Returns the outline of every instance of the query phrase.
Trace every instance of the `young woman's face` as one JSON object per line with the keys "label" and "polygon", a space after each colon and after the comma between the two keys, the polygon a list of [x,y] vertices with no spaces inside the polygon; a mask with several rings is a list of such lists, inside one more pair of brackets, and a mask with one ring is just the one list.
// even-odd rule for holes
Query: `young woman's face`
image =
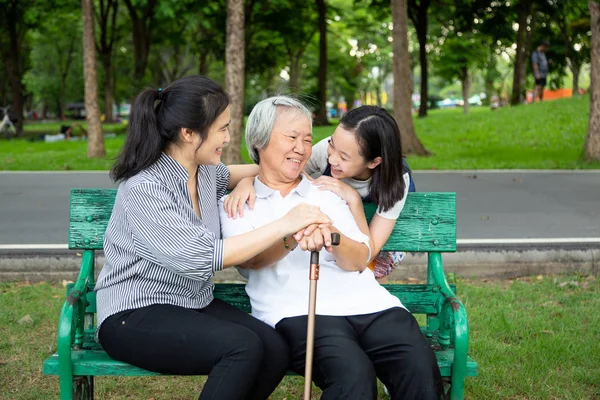
{"label": "young woman's face", "polygon": [[328,159],[331,166],[331,176],[338,179],[349,178],[353,178],[361,180],[367,180],[371,175],[371,163],[366,160],[360,153],[360,149],[354,133],[346,129],[340,124],[336,129],[331,138],[328,147]]}
{"label": "young woman's face", "polygon": [[195,152],[196,163],[200,165],[218,165],[221,161],[222,152],[224,147],[229,143],[230,139],[228,128],[231,119],[230,112],[230,107],[228,106],[217,118],[208,131],[207,137],[203,140],[199,139],[199,134],[197,137],[198,143],[196,143],[197,149]]}

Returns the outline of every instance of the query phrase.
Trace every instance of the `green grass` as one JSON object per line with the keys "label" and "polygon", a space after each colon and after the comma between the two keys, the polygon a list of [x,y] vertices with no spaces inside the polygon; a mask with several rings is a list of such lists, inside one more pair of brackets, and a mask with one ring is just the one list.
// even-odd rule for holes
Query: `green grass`
{"label": "green grass", "polygon": [[[24,126],[24,136],[27,137],[35,136],[41,134],[54,134],[59,133],[62,125],[70,126],[73,124],[79,124],[86,129],[88,124],[85,120],[68,120],[64,121],[25,122]],[[120,123],[108,123],[102,124],[102,128],[105,133],[124,133],[126,129],[126,124]],[[75,135],[79,135],[80,131],[78,127],[74,127]]]}
{"label": "green grass", "polygon": [[[589,116],[589,96],[582,96],[573,98],[514,107],[508,107],[493,111],[486,107],[473,107],[470,114],[464,115],[461,109],[433,110],[427,118],[414,120],[418,136],[432,155],[428,157],[409,156],[409,163],[412,169],[582,169],[600,169],[600,162],[588,163],[583,161],[583,151]],[[115,138],[106,138],[107,158],[100,160],[91,160],[86,157],[86,143],[77,141],[55,143],[29,142],[25,140],[0,141],[0,170],[86,170],[109,169],[125,138],[120,135]],[[333,133],[335,125],[325,127],[314,127],[315,142]],[[50,124],[27,124],[28,132],[43,132]],[[117,124],[103,126],[105,132],[123,133],[125,127]],[[244,142],[240,150],[244,161],[250,162]],[[60,123],[52,130],[58,131]]]}
{"label": "green grass", "polygon": [[[512,281],[458,281],[458,290],[468,312],[470,335],[470,355],[479,362],[479,377],[466,379],[466,399],[600,399],[600,343],[597,336],[600,331],[600,277],[568,276],[529,278]],[[42,361],[56,350],[56,326],[64,291],[62,285],[44,283],[31,285],[20,283],[0,283],[0,399],[42,399],[58,397],[58,378],[41,376]],[[198,396],[204,377],[107,378],[96,378],[96,397],[103,399],[189,399]],[[287,376],[271,399],[301,399],[302,378]],[[31,327],[17,325],[16,321],[29,313],[35,322]],[[318,390],[314,390],[312,398],[318,398]]]}
{"label": "green grass", "polygon": [[458,109],[441,110],[432,112],[430,117],[415,120],[416,130],[425,147],[433,153],[433,157],[410,157],[409,162],[412,169],[503,169],[507,168],[542,169],[563,169],[600,168],[600,163],[588,164],[582,161],[585,138],[587,132],[589,113],[589,96],[581,96],[573,98],[499,109],[495,111],[483,107],[473,108],[471,114],[465,115]]}

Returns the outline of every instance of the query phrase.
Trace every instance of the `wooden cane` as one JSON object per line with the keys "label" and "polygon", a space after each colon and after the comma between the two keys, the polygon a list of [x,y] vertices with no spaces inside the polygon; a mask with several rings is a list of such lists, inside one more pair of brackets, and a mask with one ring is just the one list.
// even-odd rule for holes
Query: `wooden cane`
{"label": "wooden cane", "polygon": [[[309,304],[306,348],[305,371],[304,375],[305,379],[304,390],[304,400],[310,400],[311,396],[312,382],[312,369],[314,350],[314,340],[315,324],[316,306],[317,284],[319,277],[319,251],[311,251],[309,279],[310,280],[309,299]],[[331,235],[332,245],[337,246],[340,242],[340,237],[339,233],[332,233]]]}

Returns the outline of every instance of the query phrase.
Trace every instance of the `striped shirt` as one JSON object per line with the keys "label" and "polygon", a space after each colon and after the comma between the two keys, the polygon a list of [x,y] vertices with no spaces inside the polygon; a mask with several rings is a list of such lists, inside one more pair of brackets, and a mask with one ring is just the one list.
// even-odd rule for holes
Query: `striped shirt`
{"label": "striped shirt", "polygon": [[187,186],[188,172],[178,162],[164,153],[153,165],[120,184],[104,239],[105,264],[100,273],[96,284],[98,329],[106,318],[121,311],[140,308],[154,304],[167,304],[196,309],[205,308],[213,299],[213,273],[223,269],[223,242],[220,238],[220,227],[217,200],[226,194],[230,176],[227,168],[223,163],[216,166],[199,166],[198,171],[198,191],[200,218],[195,214]]}

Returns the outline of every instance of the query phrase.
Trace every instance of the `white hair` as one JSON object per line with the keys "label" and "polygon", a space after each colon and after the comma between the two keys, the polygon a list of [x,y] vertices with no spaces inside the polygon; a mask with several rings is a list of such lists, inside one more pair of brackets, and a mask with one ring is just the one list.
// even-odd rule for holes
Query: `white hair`
{"label": "white hair", "polygon": [[246,145],[251,158],[257,165],[259,162],[259,157],[258,152],[268,146],[271,134],[276,121],[279,115],[276,110],[279,108],[284,108],[291,111],[293,110],[306,117],[310,121],[312,129],[312,113],[306,106],[293,97],[282,95],[267,98],[257,103],[252,110],[249,116],[246,124],[245,133]]}

